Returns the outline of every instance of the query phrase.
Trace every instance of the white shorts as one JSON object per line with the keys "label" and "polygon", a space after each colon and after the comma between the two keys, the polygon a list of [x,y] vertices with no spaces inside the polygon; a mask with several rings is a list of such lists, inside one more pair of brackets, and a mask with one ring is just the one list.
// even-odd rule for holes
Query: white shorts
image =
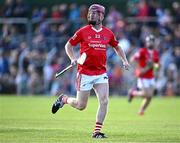
{"label": "white shorts", "polygon": [[94,84],[104,83],[108,83],[108,78],[107,73],[103,73],[105,74],[91,76],[83,74],[77,74],[76,85],[78,91],[88,91],[92,89]]}
{"label": "white shorts", "polygon": [[142,78],[138,78],[137,82],[137,86],[139,89],[148,88],[155,88],[155,79],[154,78],[148,79]]}

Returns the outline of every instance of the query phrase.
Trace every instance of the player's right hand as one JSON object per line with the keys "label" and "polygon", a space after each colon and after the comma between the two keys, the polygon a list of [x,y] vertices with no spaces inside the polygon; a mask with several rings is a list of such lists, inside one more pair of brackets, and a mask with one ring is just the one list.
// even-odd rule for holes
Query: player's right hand
{"label": "player's right hand", "polygon": [[71,65],[74,65],[72,66],[77,65],[77,59],[73,59],[72,61],[71,59]]}
{"label": "player's right hand", "polygon": [[129,70],[130,66],[131,65],[127,62],[123,62],[123,67],[125,70]]}

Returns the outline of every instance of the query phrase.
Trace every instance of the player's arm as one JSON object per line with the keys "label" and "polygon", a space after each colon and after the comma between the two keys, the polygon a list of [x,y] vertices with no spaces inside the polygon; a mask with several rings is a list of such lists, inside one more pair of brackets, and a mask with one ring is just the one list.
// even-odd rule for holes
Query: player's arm
{"label": "player's arm", "polygon": [[135,52],[134,54],[130,56],[129,61],[132,67],[133,65],[134,68],[138,66],[138,62],[137,61],[139,57],[139,54],[136,50],[136,54]]}
{"label": "player's arm", "polygon": [[110,35],[111,33],[111,38],[109,43],[113,48],[117,55],[119,56],[123,63],[123,65],[126,70],[128,70],[130,66],[125,54],[123,50],[119,44],[117,43],[119,43],[112,32],[111,30]]}
{"label": "player's arm", "polygon": [[82,41],[81,30],[78,30],[68,41],[65,46],[65,49],[66,53],[70,59],[71,60],[71,64],[76,64],[77,60],[76,56],[75,58],[75,54],[73,50],[73,49],[79,42],[80,44],[81,39]]}
{"label": "player's arm", "polygon": [[142,67],[139,66],[138,61],[139,61],[142,59],[140,58],[143,54],[142,50],[139,50],[135,52],[130,58],[130,62],[134,64],[135,68],[136,66],[138,70],[135,72],[139,72],[135,74],[142,75],[147,72],[150,68],[150,67],[146,65],[146,66],[142,68]]}
{"label": "player's arm", "polygon": [[77,59],[75,56],[73,49],[74,47],[75,46],[71,45],[72,44],[68,41],[65,46],[65,49],[66,53],[70,59],[71,60],[71,64],[75,64],[75,63]]}
{"label": "player's arm", "polygon": [[140,73],[143,74],[144,74],[148,71],[152,69],[156,72],[159,70],[159,64],[157,63],[152,62],[154,61],[148,61],[146,64],[146,66],[144,68],[140,69]]}
{"label": "player's arm", "polygon": [[117,45],[117,46],[113,48],[116,53],[121,59],[123,63],[123,66],[126,67],[124,68],[128,70],[130,66],[125,54],[123,50],[120,45]]}
{"label": "player's arm", "polygon": [[160,53],[156,52],[154,63],[153,67],[154,71],[159,71],[160,67],[161,67],[159,59],[159,54]]}

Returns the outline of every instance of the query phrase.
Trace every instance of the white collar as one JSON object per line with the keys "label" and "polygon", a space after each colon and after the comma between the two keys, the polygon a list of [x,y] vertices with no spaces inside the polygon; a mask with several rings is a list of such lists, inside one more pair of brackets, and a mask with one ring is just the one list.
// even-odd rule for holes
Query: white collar
{"label": "white collar", "polygon": [[94,31],[99,32],[102,30],[102,26],[99,30],[95,29],[93,26],[91,27]]}

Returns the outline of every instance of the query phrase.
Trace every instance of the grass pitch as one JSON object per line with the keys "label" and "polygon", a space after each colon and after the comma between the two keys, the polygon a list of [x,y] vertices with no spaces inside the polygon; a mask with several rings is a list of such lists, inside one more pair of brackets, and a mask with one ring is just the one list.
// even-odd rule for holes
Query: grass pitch
{"label": "grass pitch", "polygon": [[180,142],[180,98],[154,98],[150,106],[144,116],[138,116],[137,113],[142,99],[134,99],[130,105],[125,98],[120,98],[114,97],[109,99],[109,110],[104,125],[103,132],[105,132],[108,137],[107,139],[92,139],[91,134],[94,127],[96,110],[98,105],[95,97],[89,99],[87,110],[82,111],[78,111],[68,106],[66,106],[55,114],[51,114],[51,106],[56,98],[54,97],[46,97],[24,96],[20,97],[14,96],[0,96],[0,143],[122,143],[129,142],[133,143],[162,142],[171,143]]}

